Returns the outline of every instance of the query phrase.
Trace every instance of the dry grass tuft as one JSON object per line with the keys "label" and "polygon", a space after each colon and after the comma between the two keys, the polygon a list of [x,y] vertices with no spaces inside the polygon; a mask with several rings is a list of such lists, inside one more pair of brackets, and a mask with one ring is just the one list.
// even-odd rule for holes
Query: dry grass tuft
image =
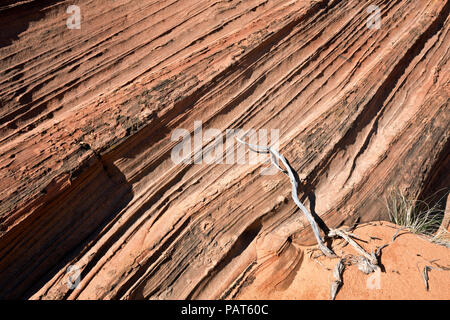
{"label": "dry grass tuft", "polygon": [[440,229],[440,226],[445,212],[439,208],[438,202],[434,205],[430,207],[426,202],[414,199],[412,200],[407,198],[402,192],[397,190],[391,193],[390,197],[386,201],[386,205],[391,222],[392,222],[407,229],[413,233],[427,236],[432,242],[450,247],[450,239],[448,231]]}

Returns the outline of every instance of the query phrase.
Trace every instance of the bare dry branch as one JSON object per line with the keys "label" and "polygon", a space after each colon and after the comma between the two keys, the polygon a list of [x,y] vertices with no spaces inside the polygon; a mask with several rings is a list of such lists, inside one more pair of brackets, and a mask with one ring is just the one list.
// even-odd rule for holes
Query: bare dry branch
{"label": "bare dry branch", "polygon": [[351,245],[364,257],[373,265],[377,265],[378,262],[374,254],[370,254],[366,252],[363,248],[350,237],[348,233],[342,230],[338,229],[332,229],[327,235],[331,237],[338,236],[344,239]]}
{"label": "bare dry branch", "polygon": [[429,290],[429,286],[428,282],[429,278],[428,275],[428,271],[430,268],[429,266],[425,266],[423,269],[423,278],[425,283],[425,287],[427,291]]}
{"label": "bare dry branch", "polygon": [[[301,202],[298,197],[298,187],[299,183],[293,169],[290,165],[286,158],[271,147],[263,147],[256,145],[250,144],[238,138],[235,139],[239,142],[248,146],[250,150],[259,153],[270,153],[272,163],[274,164],[277,169],[289,176],[292,187],[292,191],[291,194],[294,201],[304,214],[312,228],[314,234],[316,238],[318,246],[320,249],[326,256],[334,258],[336,255],[333,251],[326,246],[320,234],[318,226],[316,222],[311,214],[307,209]],[[283,170],[277,163],[276,159],[280,160],[283,164],[286,169],[287,170]]]}
{"label": "bare dry branch", "polygon": [[406,229],[406,227],[401,227],[403,228],[399,228],[395,233],[392,238],[391,243],[395,241],[396,237],[397,237],[399,232]]}
{"label": "bare dry branch", "polygon": [[385,244],[381,246],[376,249],[376,251],[375,255],[378,257],[380,256],[381,252],[381,250],[389,245],[390,244]]}
{"label": "bare dry branch", "polygon": [[330,290],[331,296],[331,300],[334,300],[340,287],[342,284],[342,274],[345,268],[345,264],[343,263],[343,259],[340,259],[336,265],[333,271],[333,276],[334,274],[335,281],[332,282]]}

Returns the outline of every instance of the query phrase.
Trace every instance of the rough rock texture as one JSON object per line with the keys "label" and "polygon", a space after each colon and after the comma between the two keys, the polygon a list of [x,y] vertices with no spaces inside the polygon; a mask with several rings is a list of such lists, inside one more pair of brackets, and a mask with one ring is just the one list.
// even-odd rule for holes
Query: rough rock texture
{"label": "rough rock texture", "polygon": [[[381,251],[381,271],[366,275],[358,270],[356,265],[346,266],[342,276],[343,283],[336,296],[336,300],[343,299],[442,299],[448,300],[450,296],[450,260],[449,249],[439,245],[431,243],[426,239],[405,230],[399,230],[397,226],[385,222],[359,225],[353,233],[360,237],[362,241],[357,241],[369,251],[387,244]],[[258,265],[252,273],[252,285],[244,286],[234,294],[234,298],[241,299],[330,299],[330,285],[334,279],[331,271],[338,261],[329,259],[323,256],[315,258],[318,251],[309,253],[307,248],[302,247],[294,243],[287,243],[277,255],[273,254],[265,255],[256,248]],[[350,246],[343,247],[343,243],[338,241],[333,244],[333,249],[342,256],[356,255],[356,251]],[[422,271],[427,267],[428,285],[427,289]],[[391,242],[394,235],[395,239]]]}
{"label": "rough rock texture", "polygon": [[[170,152],[178,142],[170,139],[176,127],[194,131],[194,121],[203,121],[203,129],[280,129],[280,150],[299,173],[302,182],[300,198],[330,227],[360,221],[387,220],[383,199],[396,187],[413,197],[424,198],[439,189],[449,187],[450,1],[360,0],[284,1],[267,0],[225,1],[202,0],[138,1],[125,0],[69,1],[82,9],[81,30],[66,28],[68,1],[7,1],[0,8],[0,18],[8,28],[1,28],[0,39],[0,297],[44,299],[163,299],[230,298],[244,286],[250,286],[259,266],[254,250],[288,253],[265,262],[269,268],[279,264],[288,269],[300,265],[305,252],[288,243],[306,246],[315,243],[310,227],[290,198],[290,181],[281,173],[271,176],[260,175],[260,165],[173,163]],[[380,30],[367,28],[369,4],[377,4],[383,11]],[[82,280],[77,290],[68,289],[66,269],[73,264],[80,268]]]}

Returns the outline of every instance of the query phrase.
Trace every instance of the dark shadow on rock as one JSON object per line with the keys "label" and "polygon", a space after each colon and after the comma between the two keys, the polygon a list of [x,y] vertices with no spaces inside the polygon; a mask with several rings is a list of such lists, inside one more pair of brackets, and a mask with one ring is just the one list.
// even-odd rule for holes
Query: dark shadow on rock
{"label": "dark shadow on rock", "polygon": [[420,201],[418,207],[419,210],[426,210],[429,208],[436,208],[432,214],[437,215],[441,222],[443,221],[444,215],[446,208],[447,198],[449,197],[450,189],[450,139],[449,139],[442,151],[429,172],[426,180],[423,185],[419,198]]}
{"label": "dark shadow on rock", "polygon": [[[118,219],[120,213],[132,199],[133,193],[131,186],[123,174],[112,162],[106,163],[97,158],[91,166],[83,170],[67,189],[60,192],[33,212],[30,216],[4,235],[0,248],[0,299],[7,299],[28,298],[46,283],[60,270],[72,260],[77,257],[84,254],[90,243],[96,243],[98,239],[108,231],[114,219]],[[113,244],[114,239],[103,245],[95,254],[92,262],[83,268],[83,273],[87,272],[109,248]],[[114,233],[111,238],[116,238]]]}
{"label": "dark shadow on rock", "polygon": [[314,192],[312,191],[310,192],[309,192],[307,196],[309,200],[310,204],[310,211],[315,220],[319,227],[325,234],[328,234],[330,230],[323,220],[321,219],[315,210],[316,202],[316,197]]}
{"label": "dark shadow on rock", "polygon": [[383,247],[379,252],[377,257],[378,265],[380,268],[381,272],[386,273],[386,271],[385,267],[382,263],[381,261],[382,259],[382,253]]}
{"label": "dark shadow on rock", "polygon": [[16,0],[5,0],[0,5],[0,21],[2,21],[2,28],[0,28],[0,48],[6,47],[18,39],[19,34],[20,34],[28,29],[30,22],[41,20],[45,15],[45,8],[46,8],[58,3],[63,2],[63,0],[36,0],[28,3],[18,4],[22,1]]}

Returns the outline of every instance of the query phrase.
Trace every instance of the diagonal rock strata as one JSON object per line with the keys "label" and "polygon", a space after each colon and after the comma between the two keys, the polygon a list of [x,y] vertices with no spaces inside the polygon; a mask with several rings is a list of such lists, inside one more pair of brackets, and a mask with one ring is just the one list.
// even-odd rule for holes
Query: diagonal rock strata
{"label": "diagonal rock strata", "polygon": [[[177,142],[170,139],[174,129],[183,128],[194,134],[193,122],[201,119],[204,129],[215,128],[224,134],[228,128],[280,129],[280,150],[298,172],[303,172],[300,200],[331,227],[350,223],[358,217],[364,222],[387,218],[382,199],[396,186],[416,198],[432,188],[433,178],[449,160],[449,1],[371,1],[383,11],[381,29],[367,29],[366,1],[139,1],[108,1],[74,1],[83,11],[81,30],[66,29],[66,3],[58,1],[30,1],[22,5],[1,8],[0,15],[8,17],[21,13],[17,23],[11,22],[11,33],[2,34],[0,52],[0,165],[2,188],[0,192],[0,297],[44,299],[139,299],[231,298],[245,285],[251,287],[255,268],[279,266],[297,271],[303,260],[303,247],[315,243],[307,221],[299,218],[295,204],[289,200],[290,186],[284,177],[259,175],[259,165],[193,164],[174,164],[170,154]],[[76,265],[81,269],[80,288],[71,291],[66,284],[67,266]],[[274,278],[268,281],[279,288],[287,288],[290,281],[280,282]],[[275,253],[287,253],[278,261]]]}

